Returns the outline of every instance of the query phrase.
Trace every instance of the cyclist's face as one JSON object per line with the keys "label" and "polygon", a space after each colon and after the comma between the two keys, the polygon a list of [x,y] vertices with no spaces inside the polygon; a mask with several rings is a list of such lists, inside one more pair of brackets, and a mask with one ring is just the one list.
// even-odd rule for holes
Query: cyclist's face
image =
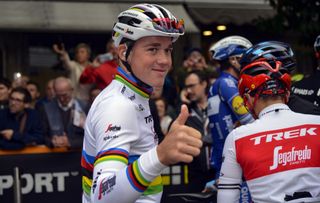
{"label": "cyclist's face", "polygon": [[230,64],[239,70],[240,70],[241,66],[239,62],[241,58],[242,57],[236,56],[232,56],[228,58],[230,59],[229,60]]}
{"label": "cyclist's face", "polygon": [[163,85],[165,76],[166,76],[172,65],[172,60],[171,56],[172,50],[172,41],[170,37],[144,37],[138,40],[137,40],[130,54],[129,53],[128,61],[132,69],[134,74],[142,81],[147,84],[151,86],[156,86],[158,87]]}

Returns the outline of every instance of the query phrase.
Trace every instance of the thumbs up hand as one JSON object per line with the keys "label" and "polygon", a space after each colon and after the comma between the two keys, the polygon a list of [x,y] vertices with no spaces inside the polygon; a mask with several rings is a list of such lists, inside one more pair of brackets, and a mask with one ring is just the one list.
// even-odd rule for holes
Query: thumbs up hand
{"label": "thumbs up hand", "polygon": [[199,155],[202,144],[201,137],[201,133],[195,129],[187,126],[186,127],[185,123],[189,116],[188,109],[186,105],[182,105],[180,114],[177,118],[173,123],[168,133],[163,141],[158,145],[157,150],[158,157],[161,163],[165,165],[169,165],[174,164],[179,162],[183,162],[190,163],[193,159],[193,157]]}

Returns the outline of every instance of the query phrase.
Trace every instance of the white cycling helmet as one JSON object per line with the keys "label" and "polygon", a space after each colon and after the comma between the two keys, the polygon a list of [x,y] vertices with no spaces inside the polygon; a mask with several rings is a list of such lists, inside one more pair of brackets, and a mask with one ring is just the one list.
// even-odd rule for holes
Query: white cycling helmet
{"label": "white cycling helmet", "polygon": [[120,13],[118,17],[118,21],[114,24],[112,37],[115,43],[115,45],[117,48],[123,39],[127,39],[135,41],[143,37],[152,36],[159,36],[172,37],[173,42],[177,40],[179,36],[184,35],[184,24],[183,20],[178,20],[172,15],[170,11],[161,6],[154,4],[138,4],[131,7],[127,10]]}
{"label": "white cycling helmet", "polygon": [[249,48],[252,46],[252,43],[247,39],[243,37],[234,35],[236,36],[232,36],[226,37],[220,40],[212,46],[211,46],[209,50],[211,54],[212,58],[212,59],[221,61],[224,60],[228,59],[230,56],[239,55],[243,53]]}

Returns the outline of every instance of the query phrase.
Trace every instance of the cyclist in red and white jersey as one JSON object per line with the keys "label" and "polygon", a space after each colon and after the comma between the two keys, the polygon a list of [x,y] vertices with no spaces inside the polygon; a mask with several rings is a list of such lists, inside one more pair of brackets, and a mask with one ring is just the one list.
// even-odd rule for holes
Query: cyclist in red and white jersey
{"label": "cyclist in red and white jersey", "polygon": [[131,202],[142,203],[158,203],[161,199],[162,189],[161,172],[166,166],[180,162],[191,162],[194,156],[198,156],[202,144],[200,132],[184,125],[188,117],[188,110],[186,106],[182,106],[180,114],[173,124],[170,130],[162,142],[158,145],[158,139],[154,129],[153,120],[149,107],[149,98],[152,92],[152,87],[159,87],[163,85],[165,77],[172,65],[172,45],[184,31],[183,21],[179,21],[167,10],[161,6],[153,4],[138,4],[123,12],[119,15],[113,29],[113,37],[118,54],[119,62],[118,72],[111,84],[100,93],[93,103],[88,115],[85,126],[85,135],[82,156],[83,180],[83,202],[108,203],[127,203]]}
{"label": "cyclist in red and white jersey", "polygon": [[[239,93],[244,99],[245,104],[252,114],[257,118],[253,123],[242,126],[232,131],[227,137],[223,152],[223,161],[218,186],[218,203],[227,202],[238,202],[240,191],[240,187],[243,174],[248,184],[252,199],[255,203],[312,202],[320,202],[320,116],[296,113],[292,111],[286,104],[288,100],[290,92],[290,77],[288,69],[283,67],[280,61],[271,61],[260,57],[259,60],[254,61],[241,67],[239,86]],[[242,57],[247,58],[246,53],[252,51],[248,50]]]}

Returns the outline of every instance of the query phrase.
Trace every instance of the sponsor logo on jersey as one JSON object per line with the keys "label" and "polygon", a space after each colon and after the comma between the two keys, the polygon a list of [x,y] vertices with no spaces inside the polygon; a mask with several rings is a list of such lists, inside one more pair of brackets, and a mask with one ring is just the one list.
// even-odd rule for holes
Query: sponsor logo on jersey
{"label": "sponsor logo on jersey", "polygon": [[128,98],[132,101],[135,100],[136,97],[134,93],[133,95]]}
{"label": "sponsor logo on jersey", "polygon": [[118,135],[108,135],[104,137],[103,140],[106,141],[111,139],[115,139],[119,137]]}
{"label": "sponsor logo on jersey", "polygon": [[318,129],[314,127],[308,127],[310,128],[304,127],[306,128],[289,129],[287,130],[285,129],[281,130],[266,134],[264,134],[251,138],[250,140],[254,141],[254,145],[258,145],[262,143],[268,143],[274,141],[279,141],[289,139],[291,139],[304,136],[314,136],[318,134],[315,131]]}
{"label": "sponsor logo on jersey", "polygon": [[294,94],[305,95],[313,95],[314,94],[314,90],[310,89],[295,88],[294,88],[293,92]]}
{"label": "sponsor logo on jersey", "polygon": [[248,113],[248,112],[244,104],[242,97],[238,95],[239,96],[235,96],[232,101],[232,107],[235,113],[236,113],[240,115],[244,115],[244,114]]}
{"label": "sponsor logo on jersey", "polygon": [[288,165],[299,164],[306,161],[311,159],[311,152],[312,154],[311,148],[310,150],[306,144],[304,148],[305,149],[296,149],[296,147],[292,147],[290,151],[281,152],[281,151],[283,147],[282,146],[278,146],[274,148],[273,157],[273,165],[269,167],[270,170],[274,170],[278,168],[279,165],[284,166]]}
{"label": "sponsor logo on jersey", "polygon": [[114,125],[113,127],[113,124],[109,124],[106,130],[105,129],[105,133],[110,132],[116,132],[121,130],[121,126],[118,126]]}
{"label": "sponsor logo on jersey", "polygon": [[145,110],[145,109],[142,104],[140,104],[137,106],[137,110],[141,112]]}
{"label": "sponsor logo on jersey", "polygon": [[152,122],[153,120],[153,119],[152,115],[150,115],[144,118],[145,120],[146,125],[147,124]]}
{"label": "sponsor logo on jersey", "polygon": [[108,193],[112,191],[113,188],[116,183],[116,176],[114,175],[112,176],[107,179],[103,179],[100,184],[99,190],[99,194],[98,198],[99,200]]}
{"label": "sponsor logo on jersey", "polygon": [[96,176],[92,183],[92,190],[94,194],[95,192],[95,190],[97,186],[97,181],[99,177],[101,174],[101,170],[102,172],[101,168],[100,171],[98,171]]}
{"label": "sponsor logo on jersey", "polygon": [[126,86],[123,86],[121,90],[121,92],[123,95],[126,90]]}
{"label": "sponsor logo on jersey", "polygon": [[228,87],[233,88],[237,88],[237,85],[234,81],[234,80],[227,78],[224,79]]}
{"label": "sponsor logo on jersey", "polygon": [[320,167],[320,154],[318,153],[320,145],[320,125],[314,124],[308,124],[304,125],[296,126],[293,127],[267,131],[262,128],[260,133],[244,136],[240,135],[239,137],[236,136],[235,144],[236,156],[237,161],[241,166],[244,172],[244,176],[246,180],[250,180],[261,177],[285,171],[307,168]]}
{"label": "sponsor logo on jersey", "polygon": [[[234,124],[232,118],[233,117],[229,114],[230,115],[226,115],[221,119],[225,122],[226,126],[226,130],[228,130],[229,134],[234,128]],[[224,137],[221,138],[224,139]],[[219,131],[218,128],[217,130]],[[221,133],[222,135],[222,132]]]}

